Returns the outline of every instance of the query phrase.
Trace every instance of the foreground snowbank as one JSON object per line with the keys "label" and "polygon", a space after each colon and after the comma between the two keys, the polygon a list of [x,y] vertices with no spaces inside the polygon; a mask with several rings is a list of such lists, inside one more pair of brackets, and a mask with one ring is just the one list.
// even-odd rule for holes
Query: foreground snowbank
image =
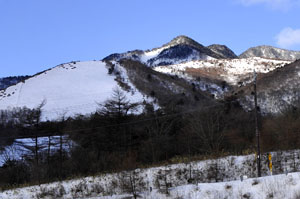
{"label": "foreground snowbank", "polygon": [[[90,177],[29,187],[18,189],[10,190],[0,193],[0,199],[55,198],[112,198],[110,199],[129,197],[132,191],[131,187],[132,181],[135,185],[135,190],[143,198],[182,198],[186,199],[191,198],[290,198],[296,198],[295,195],[300,195],[300,173],[294,173],[287,175],[280,175],[265,177],[256,179],[255,158],[254,154],[246,156],[230,156],[218,159],[193,162],[189,164],[176,164],[158,167],[143,169],[138,169],[121,173],[105,174],[94,177]],[[275,174],[289,172],[300,171],[299,149],[294,151],[276,152],[272,152],[273,172]],[[262,155],[262,172],[263,176],[268,176],[270,174],[267,167],[266,154]],[[240,176],[247,176],[250,178],[241,182]]]}
{"label": "foreground snowbank", "polygon": [[[241,198],[264,199],[268,198],[281,199],[295,199],[300,197],[300,173],[291,173],[287,175],[283,174],[279,175],[248,179],[241,181],[240,180],[236,181],[215,183],[205,183],[185,185],[169,189],[169,194],[166,195],[162,190],[154,189],[150,192],[149,190],[138,193],[141,198],[151,199],[168,198],[178,198],[190,199],[205,198],[209,199],[222,198]],[[45,198],[95,198],[95,199],[102,195],[100,192],[102,191],[96,178],[87,178],[83,180],[74,180],[66,182],[37,186],[7,191],[0,194],[0,199],[14,199]],[[130,194],[113,194],[112,192],[110,196],[103,196],[100,198],[113,199],[123,198],[131,196]]]}

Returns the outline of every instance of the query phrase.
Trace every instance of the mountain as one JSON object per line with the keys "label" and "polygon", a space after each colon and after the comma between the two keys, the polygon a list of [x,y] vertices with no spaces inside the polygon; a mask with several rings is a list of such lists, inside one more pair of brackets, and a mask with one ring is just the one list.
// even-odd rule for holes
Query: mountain
{"label": "mountain", "polygon": [[[31,77],[15,77],[2,80],[5,89],[0,91],[0,109],[7,109],[26,106],[33,109],[43,102],[45,102],[43,109],[43,119],[56,119],[62,116],[74,116],[78,114],[89,114],[95,112],[104,101],[112,96],[114,89],[118,88],[124,91],[127,98],[132,102],[137,102],[141,103],[138,113],[142,111],[146,104],[151,104],[157,109],[161,107],[176,106],[186,109],[217,103],[225,99],[232,98],[237,99],[245,109],[251,110],[252,99],[251,95],[254,69],[259,75],[258,86],[259,101],[263,113],[275,113],[294,101],[298,98],[299,76],[300,72],[298,69],[299,61],[292,63],[291,59],[296,57],[298,52],[285,50],[264,46],[250,49],[238,58],[227,46],[215,44],[206,47],[185,36],[178,36],[163,46],[146,51],[136,50],[118,54],[111,54],[101,61],[73,62],[62,64],[37,74]],[[15,84],[8,88],[8,84]]]}
{"label": "mountain", "polygon": [[150,50],[143,51],[139,50],[131,51],[125,53],[115,54],[110,55],[104,58],[103,61],[113,61],[111,60],[117,61],[124,58],[130,59],[141,62],[151,67],[164,65],[177,64],[193,60],[203,60],[222,59],[236,57],[232,51],[225,46],[218,45],[220,46],[215,45],[215,47],[206,47],[202,45],[190,38],[186,36],[178,36],[166,44],[161,47]]}
{"label": "mountain", "polygon": [[283,60],[294,61],[298,59],[300,59],[300,51],[294,51],[282,49],[270,46],[256,46],[258,47],[254,47],[250,48],[244,52],[238,57],[240,58],[259,57],[260,57],[272,59],[278,59]]}
{"label": "mountain", "polygon": [[[269,113],[278,113],[283,111],[287,108],[293,108],[299,104],[300,94],[300,60],[299,60],[285,66],[272,71],[268,73],[259,75],[257,80],[258,106],[260,107],[260,111],[264,114]],[[253,106],[252,85],[246,86],[237,90],[238,97],[241,104],[246,110],[252,110]]]}
{"label": "mountain", "polygon": [[10,86],[18,83],[19,82],[24,81],[24,80],[29,78],[31,76],[12,76],[8,77],[0,78],[0,90],[4,89]]}
{"label": "mountain", "polygon": [[238,57],[231,49],[230,50],[227,46],[223,45],[214,44],[206,47],[209,48],[209,49],[217,54],[218,54],[224,58],[233,59],[238,58]]}

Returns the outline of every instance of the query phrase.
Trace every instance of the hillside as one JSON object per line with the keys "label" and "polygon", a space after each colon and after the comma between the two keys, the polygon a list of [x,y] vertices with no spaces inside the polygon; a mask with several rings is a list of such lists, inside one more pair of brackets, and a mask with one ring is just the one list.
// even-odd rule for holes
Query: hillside
{"label": "hillside", "polygon": [[[258,98],[258,104],[262,113],[278,113],[282,111],[287,108],[297,107],[299,103],[300,92],[299,88],[300,84],[299,78],[300,74],[300,60],[292,63],[281,68],[278,68],[266,74],[258,76],[257,86]],[[248,86],[244,88],[240,88],[238,91],[240,99],[240,103],[247,109],[252,109],[253,97],[251,97],[252,87]]]}
{"label": "hillside", "polygon": [[284,66],[290,62],[286,61],[274,60],[270,59],[266,59],[255,57],[256,58],[238,59],[218,59],[214,60],[202,61],[192,61],[174,65],[160,66],[153,68],[159,72],[178,76],[192,82],[200,88],[201,90],[210,92],[219,98],[223,98],[224,94],[233,90],[234,90],[234,86],[241,86],[246,85],[252,81],[253,71],[255,70],[259,73],[267,73],[276,69]]}
{"label": "hillside", "polygon": [[[89,62],[74,62],[63,64],[36,75],[26,80],[4,90],[0,91],[0,109],[9,109],[15,107],[21,107],[25,106],[29,108],[35,108],[44,101],[46,105],[42,108],[44,119],[56,119],[65,116],[73,116],[77,114],[87,114],[95,112],[99,106],[98,103],[102,103],[110,97],[114,88],[120,87],[114,75],[108,75],[108,69],[103,61],[91,61]],[[126,91],[126,95],[129,100],[133,102],[148,101],[147,97],[138,91],[129,82],[127,83],[132,87]],[[124,81],[129,81],[125,70],[121,67],[114,69],[118,70]]]}

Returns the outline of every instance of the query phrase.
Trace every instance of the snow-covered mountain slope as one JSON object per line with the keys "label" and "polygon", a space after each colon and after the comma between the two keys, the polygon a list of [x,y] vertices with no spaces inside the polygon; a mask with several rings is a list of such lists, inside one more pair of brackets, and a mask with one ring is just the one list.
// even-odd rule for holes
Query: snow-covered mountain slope
{"label": "snow-covered mountain slope", "polygon": [[206,60],[226,58],[231,58],[235,56],[233,52],[225,46],[218,45],[214,45],[209,47],[206,47],[191,39],[185,36],[178,36],[172,40],[168,43],[159,48],[155,48],[151,50],[142,51],[140,50],[130,51],[126,53],[117,54],[113,54],[103,59],[105,61],[113,61],[111,60],[118,61],[124,58],[141,61],[141,62],[150,66],[156,66],[163,65],[176,64],[188,61],[195,60]]}
{"label": "snow-covered mountain slope", "polygon": [[300,51],[294,51],[283,49],[278,48],[270,46],[256,46],[258,47],[254,47],[250,48],[244,52],[239,56],[240,58],[259,57],[274,59],[286,60],[290,61],[294,61],[298,59],[300,59]]}
{"label": "snow-covered mountain slope", "polygon": [[[118,198],[125,198],[130,196],[130,176],[134,181],[138,194],[143,198],[171,198],[169,199],[178,198],[249,198],[289,198],[294,199],[295,194],[299,195],[300,181],[299,173],[291,173],[287,175],[282,173],[299,171],[300,167],[299,150],[293,150],[291,151],[271,152],[272,156],[273,170],[273,177],[268,167],[267,154],[262,154],[262,175],[266,177],[256,178],[256,169],[255,154],[244,156],[229,156],[222,158],[209,160],[197,161],[185,164],[176,164],[150,168],[139,169],[117,173],[108,173],[97,176],[71,180],[36,186],[28,187],[0,192],[0,198],[7,199],[18,199],[41,198],[41,196],[52,198],[109,198],[113,199]],[[169,194],[165,195],[166,185],[168,190]],[[243,178],[243,181],[241,181],[241,176],[248,176]]]}
{"label": "snow-covered mountain slope", "polygon": [[222,95],[223,93],[227,91],[225,82],[233,86],[237,85],[241,86],[246,84],[252,81],[253,71],[255,70],[259,73],[267,73],[278,68],[282,67],[291,62],[285,61],[267,59],[255,57],[254,58],[240,59],[221,59],[196,61],[192,61],[179,64],[155,67],[154,70],[159,72],[178,76],[193,82],[200,85],[201,90],[205,90],[210,92],[218,96]]}
{"label": "snow-covered mountain slope", "polygon": [[193,60],[209,60],[214,59],[214,58],[190,46],[182,44],[180,44],[175,46],[168,48],[164,50],[155,57],[148,60],[147,59],[147,64],[151,66],[168,65],[173,64],[180,63]]}
{"label": "snow-covered mountain slope", "polygon": [[[300,60],[275,70],[266,74],[262,74],[258,76],[257,86],[258,100],[258,106],[260,107],[260,111],[264,114],[269,113],[277,113],[285,110],[284,109],[299,105],[300,93]],[[253,110],[253,97],[251,94],[253,88],[249,85],[250,86],[243,87],[236,91],[238,95],[240,103],[243,105],[246,110]]]}
{"label": "snow-covered mountain slope", "polygon": [[[25,106],[29,108],[35,108],[45,100],[46,104],[42,109],[44,119],[56,119],[64,115],[67,116],[73,116],[76,114],[88,114],[94,112],[99,108],[98,103],[102,103],[106,100],[111,97],[114,88],[119,87],[119,83],[114,75],[108,75],[108,69],[105,63],[101,61],[91,61],[89,62],[74,62],[63,64],[34,76],[26,80],[4,90],[0,91],[0,109],[7,109],[15,107],[21,107]],[[120,66],[116,66],[115,71],[117,71],[123,82],[127,82],[131,87],[126,92],[127,98],[132,102],[138,102],[143,101],[146,97],[141,93],[135,89],[128,79],[125,69]]]}

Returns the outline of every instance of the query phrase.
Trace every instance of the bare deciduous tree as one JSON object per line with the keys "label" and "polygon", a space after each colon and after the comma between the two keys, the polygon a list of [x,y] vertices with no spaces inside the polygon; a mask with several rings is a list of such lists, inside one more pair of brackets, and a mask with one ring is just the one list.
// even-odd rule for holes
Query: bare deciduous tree
{"label": "bare deciduous tree", "polygon": [[139,174],[138,170],[134,170],[132,171],[124,172],[120,174],[119,181],[120,179],[121,186],[124,192],[130,193],[133,195],[134,199],[137,199],[138,195],[138,193],[145,190],[146,189],[146,185],[141,176],[139,176]]}
{"label": "bare deciduous tree", "polygon": [[222,115],[222,110],[214,110],[216,109],[209,111],[203,111],[195,114],[192,118],[189,125],[188,126],[186,130],[190,132],[190,136],[193,136],[193,140],[194,138],[197,143],[197,146],[193,146],[197,150],[201,152],[210,153],[215,153],[220,151],[222,142],[223,142],[226,125],[223,114]]}

